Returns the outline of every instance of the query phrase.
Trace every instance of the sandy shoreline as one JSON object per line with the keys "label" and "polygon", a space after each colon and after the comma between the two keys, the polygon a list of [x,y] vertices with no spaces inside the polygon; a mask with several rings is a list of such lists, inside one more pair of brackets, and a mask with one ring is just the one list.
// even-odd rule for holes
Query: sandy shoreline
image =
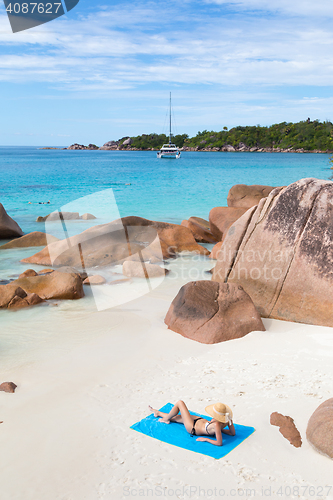
{"label": "sandy shoreline", "polygon": [[[31,338],[14,363],[3,363],[2,380],[12,380],[19,385],[15,394],[0,393],[1,426],[0,431],[0,464],[1,498],[5,500],[96,500],[132,497],[204,498],[203,490],[209,498],[249,498],[266,496],[273,498],[332,498],[332,491],[327,495],[331,481],[332,461],[314,451],[305,439],[307,421],[317,406],[331,396],[332,376],[333,329],[264,319],[267,332],[254,332],[241,339],[214,345],[199,344],[168,330],[163,321],[169,305],[179,288],[181,280],[166,279],[160,287],[140,298],[120,307],[98,312],[91,307],[92,299],[88,297],[74,305],[70,303],[44,309],[39,320],[32,315],[27,322],[26,310],[14,313],[12,327],[7,323],[8,334],[15,334],[25,318],[25,335]],[[203,412],[206,405],[221,399],[232,407],[236,423],[254,426],[257,431],[230,454],[218,461],[160,442],[129,429],[132,424],[148,414],[147,405],[161,406],[182,398],[193,411]],[[293,448],[269,422],[269,416],[274,410],[292,417],[302,436],[303,444],[300,449]],[[285,488],[283,497],[277,493],[280,487]],[[43,327],[48,334],[39,333]]]}

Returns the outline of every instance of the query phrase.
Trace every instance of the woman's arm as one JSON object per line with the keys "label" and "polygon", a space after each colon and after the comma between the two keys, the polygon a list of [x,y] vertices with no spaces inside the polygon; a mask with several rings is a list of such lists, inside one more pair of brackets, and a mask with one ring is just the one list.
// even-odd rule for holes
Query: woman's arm
{"label": "woman's arm", "polygon": [[208,442],[217,446],[222,446],[223,442],[222,437],[222,433],[221,424],[218,422],[216,422],[211,425],[215,427],[214,428],[215,432],[216,440],[211,439],[203,437],[198,438],[197,441],[199,441]]}
{"label": "woman's arm", "polygon": [[215,440],[203,437],[199,437],[198,439],[197,437],[197,441],[207,442],[217,446],[222,446],[222,439],[221,437],[221,442],[218,442],[217,438],[216,440]]}
{"label": "woman's arm", "polygon": [[223,433],[228,435],[235,436],[236,433],[235,430],[232,420],[228,425],[228,429],[222,429],[222,431]]}

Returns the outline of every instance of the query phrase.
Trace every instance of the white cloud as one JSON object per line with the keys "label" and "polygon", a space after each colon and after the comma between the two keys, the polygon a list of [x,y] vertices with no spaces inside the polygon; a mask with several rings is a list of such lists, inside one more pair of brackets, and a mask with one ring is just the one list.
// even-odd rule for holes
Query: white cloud
{"label": "white cloud", "polygon": [[[281,17],[246,16],[227,19],[217,14],[197,22],[197,11],[174,11],[169,7],[151,3],[145,8],[137,6],[130,9],[125,4],[120,8],[103,7],[99,12],[82,17],[79,22],[63,18],[42,27],[13,35],[9,30],[8,21],[5,16],[0,16],[0,41],[2,48],[0,59],[0,80],[18,82],[30,81],[49,82],[69,91],[94,92],[130,88],[147,83],[196,84],[234,86],[263,85],[304,85],[325,86],[333,81],[333,58],[332,51],[333,37],[329,22],[323,24],[302,17],[304,13],[311,13],[314,5],[318,14],[325,8],[331,13],[331,0],[320,0],[315,5],[307,0],[279,1],[276,5],[265,0],[206,0],[217,5],[232,5],[238,9],[276,9],[284,13],[291,9],[302,14],[297,20]],[[169,21],[171,15],[181,22],[173,23]]]}

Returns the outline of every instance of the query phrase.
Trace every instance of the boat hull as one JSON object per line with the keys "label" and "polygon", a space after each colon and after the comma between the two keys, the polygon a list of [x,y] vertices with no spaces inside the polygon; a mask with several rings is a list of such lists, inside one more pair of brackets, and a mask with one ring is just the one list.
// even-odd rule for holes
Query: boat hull
{"label": "boat hull", "polygon": [[174,153],[170,153],[158,152],[157,155],[158,158],[176,159],[179,159],[180,157],[180,152]]}

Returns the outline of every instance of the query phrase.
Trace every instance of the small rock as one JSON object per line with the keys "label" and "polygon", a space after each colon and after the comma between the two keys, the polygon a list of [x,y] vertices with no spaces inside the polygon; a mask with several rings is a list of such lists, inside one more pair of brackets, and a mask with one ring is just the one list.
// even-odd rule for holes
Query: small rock
{"label": "small rock", "polygon": [[242,337],[253,331],[266,331],[261,319],[250,297],[241,287],[234,284],[220,283],[202,280],[188,283],[182,287],[173,301],[164,320],[168,328],[186,337],[201,343],[212,344]]}
{"label": "small rock", "polygon": [[23,236],[23,233],[21,229],[17,223],[8,215],[5,209],[1,203],[0,204],[0,239],[7,239],[12,238],[19,237]]}
{"label": "small rock", "polygon": [[102,285],[106,283],[106,282],[105,278],[99,275],[88,276],[83,282],[83,285]]}
{"label": "small rock", "polygon": [[82,215],[81,218],[83,220],[92,220],[97,218],[92,214],[88,213],[87,213],[86,213]]}
{"label": "small rock", "polygon": [[53,272],[54,272],[54,270],[49,268],[45,269],[44,269],[38,272],[38,275],[42,275],[49,274]]}
{"label": "small rock", "polygon": [[37,272],[32,269],[29,269],[27,270],[21,274],[20,273],[19,278],[23,278],[28,277],[37,276],[38,274]]}
{"label": "small rock", "polygon": [[315,411],[309,419],[306,432],[306,436],[311,445],[320,453],[332,458],[333,458],[333,398],[330,398],[320,405]]}
{"label": "small rock", "polygon": [[14,393],[17,386],[15,383],[11,382],[5,382],[0,385],[0,391],[6,392],[9,393]]}
{"label": "small rock", "polygon": [[278,426],[280,432],[293,446],[297,447],[301,447],[302,443],[301,436],[294,423],[294,421],[291,417],[283,415],[277,412],[273,412],[270,417],[270,421],[271,425]]}

